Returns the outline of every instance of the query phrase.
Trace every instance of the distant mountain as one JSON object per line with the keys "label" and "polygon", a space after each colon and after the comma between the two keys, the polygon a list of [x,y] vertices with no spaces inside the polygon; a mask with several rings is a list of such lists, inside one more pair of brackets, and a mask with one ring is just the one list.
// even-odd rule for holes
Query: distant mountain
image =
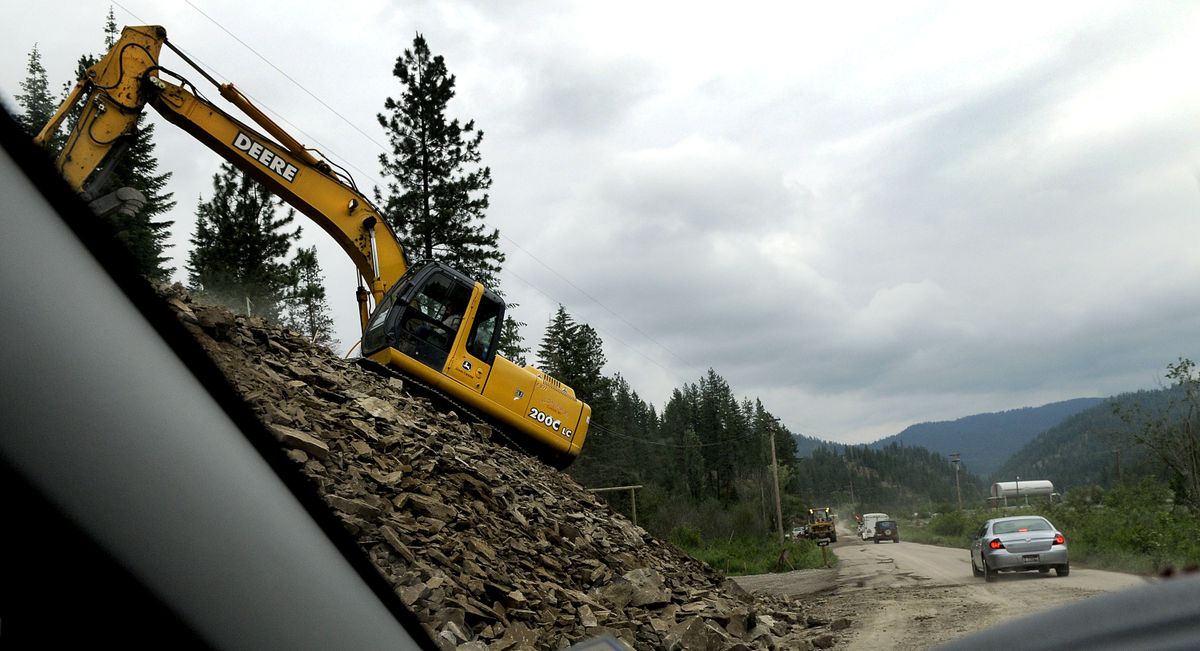
{"label": "distant mountain", "polygon": [[1139,411],[1152,414],[1167,413],[1172,399],[1181,400],[1178,387],[1122,394],[1072,416],[1032,440],[997,469],[994,478],[1010,481],[1018,476],[1024,479],[1044,479],[1053,481],[1059,492],[1082,486],[1096,485],[1110,487],[1116,478],[1118,461],[1123,480],[1161,475],[1161,465],[1151,458],[1145,448],[1133,445],[1130,439],[1130,426],[1114,414],[1114,405],[1126,412]]}
{"label": "distant mountain", "polygon": [[797,456],[802,457],[811,457],[814,451],[820,448],[825,448],[839,450],[845,445],[800,434],[794,433],[792,435],[796,445]]}
{"label": "distant mountain", "polygon": [[952,421],[929,422],[912,425],[898,434],[884,438],[869,445],[874,448],[881,448],[894,444],[909,446],[921,446],[941,455],[948,455],[956,452],[961,454],[963,469],[981,477],[987,477],[1000,468],[1005,461],[1037,436],[1074,415],[1105,402],[1103,398],[1079,398],[1035,407],[1031,407],[969,416]]}

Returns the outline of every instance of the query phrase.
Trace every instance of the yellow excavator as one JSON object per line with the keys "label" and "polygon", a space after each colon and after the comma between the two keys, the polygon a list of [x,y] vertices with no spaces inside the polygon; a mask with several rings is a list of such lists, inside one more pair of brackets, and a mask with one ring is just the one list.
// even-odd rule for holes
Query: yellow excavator
{"label": "yellow excavator", "polygon": [[[356,291],[362,329],[361,354],[449,396],[500,427],[519,446],[559,468],[566,468],[579,454],[587,434],[591,410],[569,387],[534,367],[518,365],[497,354],[506,305],[498,294],[443,263],[433,262],[410,268],[400,241],[376,208],[356,187],[349,175],[301,144],[270,119],[231,84],[218,83],[169,42],[162,26],[129,26],[104,57],[86,71],[36,139],[44,146],[58,129],[71,108],[82,102],[82,109],[55,164],[70,184],[90,201],[134,136],[138,118],[147,105],[272,191],[329,233],[349,256],[368,285]],[[202,96],[191,82],[159,65],[159,55],[164,44],[218,88],[220,95],[254,121],[257,129],[237,119]]]}

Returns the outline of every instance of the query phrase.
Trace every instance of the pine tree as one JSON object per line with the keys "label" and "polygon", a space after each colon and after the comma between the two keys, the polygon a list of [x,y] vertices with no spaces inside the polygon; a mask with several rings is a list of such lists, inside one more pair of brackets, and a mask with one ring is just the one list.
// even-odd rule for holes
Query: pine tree
{"label": "pine tree", "polygon": [[153,280],[162,281],[169,279],[173,272],[166,251],[171,246],[167,241],[174,221],[157,218],[177,206],[172,193],[165,190],[172,172],[158,173],[158,161],[154,153],[154,125],[146,123],[145,114],[138,118],[136,135],[131,145],[117,164],[103,189],[98,192],[97,197],[123,187],[132,187],[140,191],[148,201],[134,217],[110,216],[119,239],[125,242],[133,255],[142,274]]}
{"label": "pine tree", "polygon": [[610,379],[601,374],[606,360],[601,339],[595,329],[590,325],[581,323],[576,326],[566,346],[568,370],[562,377],[575,391],[576,395],[591,405],[594,413],[604,414],[608,412],[612,400]]}
{"label": "pine tree", "polygon": [[547,326],[538,349],[538,367],[551,375],[560,379],[568,372],[569,364],[567,344],[572,336],[575,325],[574,320],[569,316],[564,307],[560,304]]}
{"label": "pine tree", "polygon": [[495,285],[504,257],[498,246],[499,230],[488,230],[482,219],[489,204],[487,191],[491,186],[490,168],[481,165],[479,147],[484,134],[470,121],[447,120],[446,107],[455,94],[455,77],[448,72],[442,56],[432,56],[424,37],[417,33],[411,50],[407,48],[395,63],[393,73],[405,88],[399,100],[388,97],[384,104],[387,114],[378,114],[379,123],[387,130],[393,152],[379,155],[383,174],[389,178],[386,197],[376,188],[375,195],[409,255],[417,262],[441,260],[490,287]]}
{"label": "pine tree", "polygon": [[[524,340],[521,334],[521,328],[526,326],[526,323],[518,321],[510,315],[505,315],[497,350],[500,355],[521,366],[527,365],[526,354],[530,352],[530,348],[524,345]],[[507,304],[509,309],[513,308],[516,304]]]}
{"label": "pine tree", "polygon": [[[47,72],[42,64],[41,55],[36,44],[29,53],[26,79],[19,84],[21,92],[14,97],[22,112],[16,118],[21,127],[31,138],[37,135],[54,114],[58,105],[50,94]],[[62,146],[60,141],[53,151]]]}
{"label": "pine tree", "polygon": [[706,468],[711,473],[710,480],[715,491],[713,496],[726,501],[736,498],[733,482],[737,473],[737,449],[749,439],[749,427],[727,381],[710,368],[699,384],[699,397],[696,426],[696,433],[706,446],[702,449]]}
{"label": "pine tree", "polygon": [[296,285],[291,266],[284,261],[292,243],[299,238],[300,226],[293,231],[285,230],[293,223],[295,211],[290,209],[280,218],[276,212],[284,203],[275,198],[260,184],[227,163],[222,163],[219,173],[213,176],[214,193],[210,200],[200,202],[197,209],[195,230],[191,240],[193,247],[186,264],[191,289],[211,301],[225,305],[239,312],[249,311],[274,322],[280,322],[284,299],[289,289]]}
{"label": "pine tree", "polygon": [[[158,162],[154,152],[154,125],[148,123],[144,113],[138,117],[132,141],[117,162],[110,176],[101,187],[90,189],[93,197],[99,197],[123,187],[131,187],[141,191],[147,202],[135,216],[114,214],[107,217],[118,240],[124,242],[140,272],[151,280],[162,281],[169,279],[173,272],[165,252],[170,246],[167,241],[173,221],[156,219],[174,209],[173,193],[165,191],[171,172],[158,173]],[[119,35],[113,10],[110,6],[104,29],[104,46],[106,51],[115,44]],[[83,54],[77,61],[76,78],[82,77],[90,67],[96,64],[100,57],[92,54]],[[68,129],[74,129],[83,105],[78,103],[67,115],[66,122]],[[57,152],[65,141],[65,133],[60,131],[52,142],[51,150]],[[74,84],[73,80],[63,85],[64,98]]]}
{"label": "pine tree", "polygon": [[316,256],[316,246],[307,248],[300,248],[291,262],[291,276],[295,283],[288,291],[285,301],[284,322],[286,326],[302,334],[314,343],[331,349],[338,344],[333,335],[334,325],[323,284],[323,275]]}
{"label": "pine tree", "polygon": [[663,410],[661,430],[671,446],[672,458],[669,465],[668,485],[672,490],[697,499],[705,496],[705,479],[708,475],[701,452],[700,441],[694,428],[697,397],[697,391],[695,385],[686,385],[681,389],[675,389]]}
{"label": "pine tree", "polygon": [[113,8],[110,4],[109,12],[107,16],[104,30],[105,34],[104,44],[106,50],[111,49],[116,42],[118,33],[118,29]]}
{"label": "pine tree", "polygon": [[538,351],[538,367],[572,388],[578,398],[592,406],[592,424],[604,426],[611,411],[612,399],[611,380],[602,375],[602,368],[606,362],[599,335],[590,325],[577,323],[560,304],[546,329]]}

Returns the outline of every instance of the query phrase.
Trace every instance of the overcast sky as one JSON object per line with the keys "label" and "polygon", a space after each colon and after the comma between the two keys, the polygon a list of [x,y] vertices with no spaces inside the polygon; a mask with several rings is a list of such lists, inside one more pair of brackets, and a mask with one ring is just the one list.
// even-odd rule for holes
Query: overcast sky
{"label": "overcast sky", "polygon": [[[909,424],[1157,386],[1168,362],[1200,353],[1200,3],[854,3],[735,3],[567,2],[269,2],[124,0],[113,5],[118,25],[162,24],[173,42],[288,122],[298,137],[346,165],[362,188],[383,185],[377,158],[387,140],[374,117],[402,89],[391,72],[396,58],[420,31],[458,80],[449,115],[474,121],[485,133],[481,152],[495,179],[488,216],[508,257],[501,279],[533,348],[557,303],[601,332],[610,373],[622,373],[644,398],[661,408],[673,389],[713,368],[743,397],[758,397],[795,432],[856,443],[896,433]],[[55,88],[69,79],[79,54],[100,51],[108,2],[4,2],[0,96],[10,107],[35,42]],[[159,165],[173,174],[176,267],[183,267],[197,200],[209,197],[218,157],[155,115]],[[317,244],[342,342],[357,340],[353,268],[331,238],[305,221],[305,244]],[[165,51],[163,65],[182,72],[186,65]]]}

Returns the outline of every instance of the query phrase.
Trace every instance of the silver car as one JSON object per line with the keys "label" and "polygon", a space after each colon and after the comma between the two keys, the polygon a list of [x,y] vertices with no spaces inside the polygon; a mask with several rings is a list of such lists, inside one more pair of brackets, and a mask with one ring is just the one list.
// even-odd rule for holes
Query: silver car
{"label": "silver car", "polygon": [[987,582],[994,581],[998,572],[1023,571],[1037,571],[1047,574],[1053,568],[1058,576],[1066,576],[1070,573],[1066,537],[1046,519],[1040,516],[1031,515],[1000,518],[988,520],[977,533],[971,548],[971,563],[974,576],[983,576]]}

